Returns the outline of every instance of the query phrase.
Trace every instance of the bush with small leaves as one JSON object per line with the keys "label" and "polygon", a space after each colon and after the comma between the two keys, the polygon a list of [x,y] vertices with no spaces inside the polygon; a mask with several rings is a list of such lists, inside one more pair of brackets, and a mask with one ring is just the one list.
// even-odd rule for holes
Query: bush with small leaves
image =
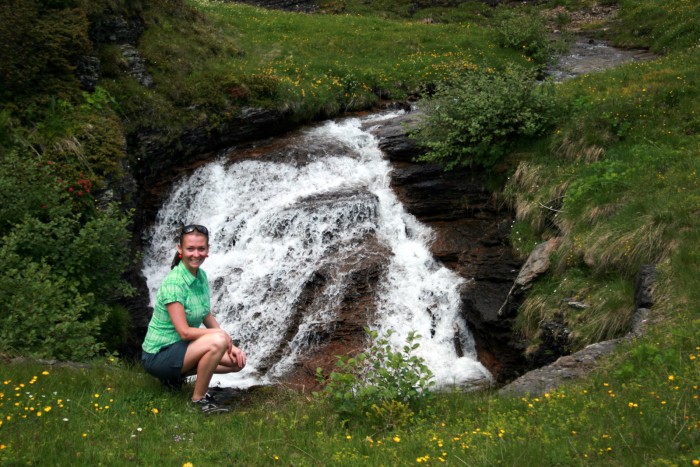
{"label": "bush with small leaves", "polygon": [[516,142],[543,134],[555,121],[556,111],[553,84],[537,82],[533,71],[520,68],[511,68],[501,72],[490,69],[471,70],[448,83],[441,84],[432,98],[422,100],[419,104],[427,116],[421,127],[411,134],[428,152],[418,160],[438,163],[448,170],[457,167],[476,167],[492,168],[500,162]]}
{"label": "bush with small leaves", "polygon": [[380,337],[376,331],[366,330],[370,340],[369,349],[353,358],[338,357],[337,370],[333,371],[328,378],[324,377],[321,369],[317,368],[317,379],[325,385],[322,395],[327,396],[338,414],[345,420],[353,419],[367,421],[377,428],[388,428],[402,425],[413,418],[414,412],[424,407],[433,397],[431,387],[435,384],[432,373],[421,358],[412,354],[419,346],[418,340],[421,336],[411,331],[406,339],[406,345],[396,350],[389,340],[393,332],[389,331]]}

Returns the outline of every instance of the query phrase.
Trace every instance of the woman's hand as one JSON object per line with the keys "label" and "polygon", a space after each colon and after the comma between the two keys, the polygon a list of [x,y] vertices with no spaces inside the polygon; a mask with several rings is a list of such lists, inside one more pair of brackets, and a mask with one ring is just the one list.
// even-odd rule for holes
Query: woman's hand
{"label": "woman's hand", "polygon": [[227,352],[232,361],[236,363],[241,369],[245,367],[246,363],[246,359],[247,357],[245,352],[233,344],[232,338]]}

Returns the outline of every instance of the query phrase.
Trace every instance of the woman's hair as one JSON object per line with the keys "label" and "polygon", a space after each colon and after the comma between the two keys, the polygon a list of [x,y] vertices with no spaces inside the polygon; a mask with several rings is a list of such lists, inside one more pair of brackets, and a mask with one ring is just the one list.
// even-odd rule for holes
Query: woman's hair
{"label": "woman's hair", "polygon": [[[178,235],[178,245],[182,245],[183,237],[188,234],[193,233],[197,233],[201,234],[206,237],[208,245],[209,234],[208,230],[205,226],[201,225],[193,224],[189,224],[181,228]],[[179,264],[181,260],[180,254],[176,251],[174,258],[171,264],[171,269],[175,268]]]}

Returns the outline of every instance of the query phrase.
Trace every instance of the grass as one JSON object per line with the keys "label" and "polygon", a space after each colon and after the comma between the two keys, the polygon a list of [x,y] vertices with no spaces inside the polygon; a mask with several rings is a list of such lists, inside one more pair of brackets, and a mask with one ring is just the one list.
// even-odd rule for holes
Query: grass
{"label": "grass", "polygon": [[[188,408],[188,392],[167,392],[140,368],[116,363],[99,363],[81,368],[26,361],[3,363],[0,390],[0,461],[5,465],[35,464],[80,465],[229,465],[413,465],[417,463],[459,465],[602,465],[692,465],[700,459],[700,342],[690,330],[669,335],[653,335],[622,348],[617,359],[586,382],[531,397],[509,397],[486,392],[470,394],[451,392],[441,394],[428,410],[401,427],[371,428],[357,422],[347,425],[329,412],[326,401],[280,388],[261,388],[232,403],[232,413],[209,418]],[[698,321],[687,323],[689,329],[699,325]]]}
{"label": "grass", "polygon": [[[563,314],[580,346],[625,333],[633,299],[633,283],[642,265],[655,264],[663,268],[693,256],[699,223],[700,187],[698,180],[700,145],[697,138],[699,93],[693,84],[700,74],[700,53],[692,48],[647,62],[629,64],[610,71],[587,76],[560,85],[559,96],[563,106],[570,106],[570,117],[562,119],[547,144],[534,145],[520,163],[507,188],[519,219],[514,230],[514,245],[525,255],[543,238],[557,236],[562,238],[554,259],[557,274],[549,278],[541,293],[531,294],[523,308],[529,311],[521,320],[523,334],[532,337],[537,335],[539,322]],[[565,296],[577,296],[590,306],[584,318],[560,303]],[[691,283],[697,267],[676,269],[671,266],[668,271],[674,283]],[[614,293],[603,293],[612,278],[621,278],[629,284]],[[682,288],[675,289],[670,294],[676,298],[686,293]]]}
{"label": "grass", "polygon": [[108,74],[104,84],[120,103],[130,129],[147,128],[176,131],[183,126],[205,123],[212,128],[244,106],[260,106],[276,109],[299,121],[336,115],[345,111],[368,109],[384,99],[403,99],[420,93],[457,69],[476,66],[497,67],[509,61],[527,61],[517,54],[496,47],[492,31],[466,22],[453,24],[430,24],[346,15],[300,15],[232,3],[192,0],[177,14],[163,15],[161,9],[155,6],[147,16],[149,24],[139,46],[155,84],[151,90],[140,87],[124,72],[118,49],[107,47],[101,51]]}

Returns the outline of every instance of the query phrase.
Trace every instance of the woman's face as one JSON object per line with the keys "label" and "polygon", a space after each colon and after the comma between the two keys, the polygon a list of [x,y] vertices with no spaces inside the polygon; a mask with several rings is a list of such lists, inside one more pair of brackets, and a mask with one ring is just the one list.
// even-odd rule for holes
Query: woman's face
{"label": "woman's face", "polygon": [[182,256],[181,260],[185,266],[193,275],[197,276],[197,271],[208,255],[208,238],[196,231],[191,233],[183,235],[180,244],[178,244],[178,251]]}

